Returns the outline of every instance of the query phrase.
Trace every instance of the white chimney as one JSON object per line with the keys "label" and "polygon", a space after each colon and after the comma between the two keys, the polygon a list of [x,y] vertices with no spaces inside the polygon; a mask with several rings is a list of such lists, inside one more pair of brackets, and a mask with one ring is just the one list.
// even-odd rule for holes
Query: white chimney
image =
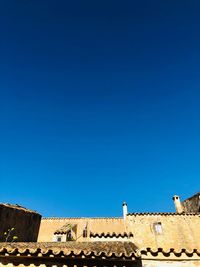
{"label": "white chimney", "polygon": [[184,210],[180,200],[179,196],[175,195],[173,198],[174,203],[175,207],[177,213],[181,213],[180,214],[184,212]]}
{"label": "white chimney", "polygon": [[124,201],[122,207],[123,205],[123,215],[124,221],[126,218],[126,216],[128,212],[127,207],[126,201],[125,203]]}

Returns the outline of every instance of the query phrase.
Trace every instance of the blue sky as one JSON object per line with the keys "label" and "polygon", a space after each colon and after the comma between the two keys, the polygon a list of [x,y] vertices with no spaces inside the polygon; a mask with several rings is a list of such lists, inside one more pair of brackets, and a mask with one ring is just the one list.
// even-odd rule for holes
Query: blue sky
{"label": "blue sky", "polygon": [[15,0],[2,0],[0,4],[0,164],[1,202],[17,203],[40,212],[44,216],[122,216],[122,202],[127,201],[129,212],[158,211],[173,211],[172,195],[177,194],[183,199],[199,191],[200,185],[200,48],[200,1],[190,1],[107,1]]}

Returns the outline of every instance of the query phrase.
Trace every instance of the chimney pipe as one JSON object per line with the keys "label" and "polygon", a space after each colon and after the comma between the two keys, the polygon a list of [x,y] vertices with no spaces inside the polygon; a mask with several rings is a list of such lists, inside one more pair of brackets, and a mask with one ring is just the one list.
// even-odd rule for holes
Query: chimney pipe
{"label": "chimney pipe", "polygon": [[173,197],[173,199],[174,203],[176,211],[176,212],[180,214],[184,212],[184,210],[180,200],[180,197],[176,195]]}
{"label": "chimney pipe", "polygon": [[123,216],[124,220],[126,220],[126,216],[128,212],[127,207],[126,201],[125,203],[124,201],[122,207],[123,205]]}

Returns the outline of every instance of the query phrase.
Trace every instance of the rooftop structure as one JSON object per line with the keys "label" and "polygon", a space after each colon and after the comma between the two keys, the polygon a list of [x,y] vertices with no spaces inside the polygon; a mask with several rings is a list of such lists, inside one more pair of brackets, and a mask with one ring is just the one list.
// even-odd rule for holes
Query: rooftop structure
{"label": "rooftop structure", "polygon": [[[20,243],[0,243],[0,261],[1,265],[7,265],[9,262],[11,265],[31,265],[36,266],[40,265],[49,266],[53,265],[66,266],[76,265],[77,267],[88,266],[103,266],[152,267],[166,267],[170,266],[181,267],[189,267],[200,266],[200,215],[198,207],[199,193],[181,203],[179,196],[173,196],[176,212],[160,212],[132,213],[128,212],[127,204],[123,202],[122,217],[120,218],[115,217],[109,218],[42,218],[38,239],[38,242],[32,243],[28,242]],[[18,209],[27,212],[27,209],[21,207]],[[11,207],[6,204],[5,207]],[[13,208],[17,208],[14,204]]]}
{"label": "rooftop structure", "polygon": [[0,242],[5,241],[9,241],[7,242],[13,241],[13,237],[16,237],[15,241],[24,242],[35,242],[37,241],[40,224],[41,219],[41,215],[34,211],[25,208],[19,205],[5,204],[1,203],[3,204],[0,204]]}

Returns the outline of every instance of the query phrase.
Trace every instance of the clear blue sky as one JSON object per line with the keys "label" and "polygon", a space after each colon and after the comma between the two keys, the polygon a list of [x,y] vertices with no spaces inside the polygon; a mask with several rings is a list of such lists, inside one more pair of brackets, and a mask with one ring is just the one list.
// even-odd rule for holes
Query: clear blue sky
{"label": "clear blue sky", "polygon": [[0,166],[1,202],[17,203],[38,211],[45,216],[121,216],[121,203],[126,200],[130,212],[157,211],[174,211],[172,197],[176,193],[184,199],[200,190],[200,4],[199,0],[183,1],[174,0],[162,1],[124,1],[110,0],[104,1],[28,0],[0,0]]}

